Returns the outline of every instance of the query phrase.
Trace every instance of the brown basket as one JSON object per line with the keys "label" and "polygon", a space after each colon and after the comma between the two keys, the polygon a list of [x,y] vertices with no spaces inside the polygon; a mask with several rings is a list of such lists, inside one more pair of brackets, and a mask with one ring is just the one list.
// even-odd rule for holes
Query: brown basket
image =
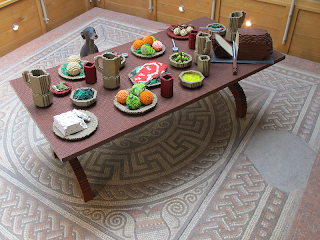
{"label": "brown basket", "polygon": [[87,107],[91,105],[95,102],[96,102],[97,96],[97,91],[95,89],[88,87],[82,87],[82,89],[92,89],[94,93],[93,98],[86,100],[78,100],[73,98],[74,93],[79,89],[79,88],[72,91],[71,94],[70,99],[76,106],[83,107]]}
{"label": "brown basket", "polygon": [[[180,82],[183,86],[190,88],[195,88],[199,87],[203,85],[204,77],[202,73],[198,71],[190,70],[189,71],[185,71],[181,72],[179,76]],[[182,76],[188,73],[193,73],[198,75],[199,77],[200,75],[200,80],[196,82],[190,82],[183,80]]]}
{"label": "brown basket", "polygon": [[209,29],[206,30],[207,32],[208,33],[212,35],[212,34],[216,34],[215,33],[220,35],[223,36],[226,34],[226,28],[223,24],[217,23],[212,23],[210,24],[209,24],[205,27],[209,27],[213,25],[221,25],[223,26],[222,30],[217,31]]}
{"label": "brown basket", "polygon": [[169,56],[171,57],[169,57],[170,65],[171,65],[177,68],[185,68],[191,66],[192,62],[192,58],[191,55],[190,55],[186,53],[183,53],[190,58],[189,59],[187,62],[180,63],[175,61],[174,60],[175,53]]}

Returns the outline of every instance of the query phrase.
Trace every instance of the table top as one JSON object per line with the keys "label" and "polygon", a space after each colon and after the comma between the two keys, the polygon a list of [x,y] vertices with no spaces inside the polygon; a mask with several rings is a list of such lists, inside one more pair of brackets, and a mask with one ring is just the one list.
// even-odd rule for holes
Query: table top
{"label": "table top", "polygon": [[[179,81],[179,75],[182,71],[189,70],[197,70],[197,65],[193,62],[191,67],[186,69],[176,69],[169,64],[169,56],[173,53],[172,48],[172,41],[165,30],[153,35],[157,40],[160,40],[166,47],[166,52],[162,56],[151,59],[144,59],[133,55],[130,50],[133,41],[129,43],[107,50],[119,53],[128,53],[129,57],[126,60],[124,68],[120,70],[120,88],[113,90],[108,90],[103,87],[102,74],[97,71],[97,83],[93,84],[86,84],[84,80],[80,81],[71,81],[61,78],[58,74],[58,70],[59,66],[46,70],[51,75],[51,84],[56,84],[62,81],[68,82],[72,85],[72,89],[76,89],[80,87],[91,87],[98,91],[97,101],[94,105],[84,108],[77,107],[70,100],[70,95],[63,97],[54,97],[52,106],[45,108],[39,108],[33,103],[32,94],[32,90],[24,83],[22,78],[16,79],[10,82],[12,86],[35,122],[50,144],[54,151],[61,161],[68,161],[95,148],[115,139],[184,107],[245,78],[270,66],[270,64],[238,64],[238,71],[237,75],[232,75],[232,64],[228,63],[210,63],[210,75],[205,79],[202,87],[194,89],[189,89],[182,86]],[[168,65],[168,71],[174,76],[173,93],[173,97],[169,98],[162,97],[160,93],[160,87],[153,87],[148,89],[158,96],[158,103],[154,110],[142,115],[129,115],[120,111],[115,107],[113,102],[118,90],[131,88],[132,84],[129,79],[128,74],[137,67],[146,63],[151,60],[155,60],[164,63]],[[99,124],[97,130],[88,138],[78,141],[70,141],[64,140],[56,136],[53,131],[53,116],[72,110],[73,109],[80,109],[87,110],[95,114],[98,118]],[[188,48],[188,40],[175,40],[176,45],[180,50],[194,56],[194,50]],[[215,22],[207,17],[203,17],[187,23],[190,23],[197,28]],[[273,57],[275,63],[285,59],[284,55],[274,50]],[[94,62],[94,56],[101,55],[102,53],[93,54],[82,59]]]}

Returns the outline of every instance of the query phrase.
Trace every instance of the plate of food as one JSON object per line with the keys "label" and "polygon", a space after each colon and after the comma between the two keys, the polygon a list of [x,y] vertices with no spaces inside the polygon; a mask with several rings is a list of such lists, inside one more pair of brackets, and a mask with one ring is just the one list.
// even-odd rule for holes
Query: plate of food
{"label": "plate of food", "polygon": [[69,94],[70,93],[72,88],[70,84],[65,82],[60,82],[59,84],[53,85],[52,84],[51,89],[54,95],[60,96],[64,96]]}
{"label": "plate of food", "polygon": [[149,35],[145,35],[143,39],[138,39],[134,41],[132,46],[131,47],[131,52],[136,56],[143,58],[154,58],[160,56],[164,53],[166,49],[162,42],[158,40],[156,40],[153,36]]}
{"label": "plate of food", "polygon": [[192,56],[186,53],[182,52],[177,52],[171,55],[170,55],[169,59],[170,65],[171,65],[177,68],[185,68],[191,66],[192,62]]}
{"label": "plate of food", "polygon": [[[55,122],[53,124],[53,132],[59,137],[63,139],[71,141],[75,141],[84,139],[89,136],[94,132],[95,132],[98,126],[98,119],[95,114],[92,113],[88,111],[82,110],[77,110],[75,111],[79,112],[85,116],[87,116],[88,122],[87,120],[85,121],[87,128],[84,129],[71,134],[67,135],[63,133],[59,130],[59,125],[55,119]],[[71,114],[69,113],[73,111],[71,111],[64,113],[60,114],[60,115],[65,114]],[[75,126],[69,126],[71,128]]]}
{"label": "plate of food", "polygon": [[208,24],[206,27],[207,32],[212,35],[213,34],[217,33],[218,34],[222,36],[224,36],[226,33],[226,28],[223,24],[217,23],[211,23],[213,24]]}
{"label": "plate of food", "polygon": [[163,63],[155,61],[149,61],[149,62],[141,66],[139,66],[134,69],[128,74],[129,78],[133,84],[139,83],[143,83],[147,86],[156,86],[161,84],[161,75],[167,73],[167,65]]}
{"label": "plate of food", "polygon": [[154,109],[157,103],[157,97],[155,94],[148,90],[146,90],[146,86],[142,83],[138,83],[140,84],[134,84],[132,88],[124,90],[120,90],[115,97],[114,102],[115,107],[124,113],[136,115],[137,114],[142,114]]}
{"label": "plate of food", "polygon": [[60,67],[58,70],[59,75],[63,78],[70,80],[81,80],[85,79],[84,68],[83,64],[84,66],[85,61],[82,61],[80,57],[77,55],[72,55],[67,59],[67,63],[64,64],[60,66]]}
{"label": "plate of food", "polygon": [[196,88],[202,86],[203,84],[204,79],[205,79],[202,73],[198,71],[192,70],[187,70],[189,71],[184,71],[180,73],[179,77],[181,85],[188,88]]}
{"label": "plate of food", "polygon": [[182,25],[176,25],[170,26],[167,30],[167,34],[171,37],[177,39],[185,40],[189,39],[189,32],[192,30],[197,30],[194,26],[185,24],[180,24]]}

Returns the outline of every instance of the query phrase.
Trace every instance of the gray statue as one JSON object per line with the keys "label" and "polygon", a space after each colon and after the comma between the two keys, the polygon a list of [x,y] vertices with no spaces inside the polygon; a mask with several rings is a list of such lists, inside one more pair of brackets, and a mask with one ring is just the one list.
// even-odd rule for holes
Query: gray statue
{"label": "gray statue", "polygon": [[98,48],[97,47],[94,43],[94,40],[98,38],[98,36],[96,33],[95,29],[92,27],[86,27],[81,33],[82,38],[86,40],[85,44],[82,47],[80,52],[80,56],[81,58],[98,52]]}

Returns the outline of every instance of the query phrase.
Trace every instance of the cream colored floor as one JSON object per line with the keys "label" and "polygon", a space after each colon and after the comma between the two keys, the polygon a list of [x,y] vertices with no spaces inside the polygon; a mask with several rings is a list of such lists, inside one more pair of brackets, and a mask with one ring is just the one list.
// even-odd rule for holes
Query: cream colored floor
{"label": "cream colored floor", "polygon": [[[6,55],[0,58],[0,70],[4,71],[7,67],[11,67],[15,65],[16,61],[26,58],[31,54],[68,33],[72,29],[78,28],[85,22],[89,21],[97,17],[105,17],[135,25],[141,26],[151,31],[157,32],[160,29],[166,28],[166,24],[146,20],[136,17],[101,9],[95,8],[88,12],[74,19],[58,28],[53,30]],[[320,212],[319,208],[318,185],[313,180],[318,180],[320,175],[319,160],[315,159],[307,187],[300,206],[300,210],[298,210],[290,230],[289,239],[318,239],[319,227]],[[285,60],[281,62],[282,66],[277,69],[276,67],[270,70],[270,74],[279,71],[284,71],[284,74],[298,74],[297,78],[301,77],[306,80],[313,78],[317,81],[316,74],[320,74],[320,64],[291,56],[287,56]],[[201,227],[190,227],[191,231],[186,227],[185,232],[181,231],[181,239],[211,239],[192,233],[187,234],[188,231],[192,232],[195,229],[201,229]],[[6,91],[10,92],[7,85],[3,84],[1,89],[5,89],[2,93],[1,100],[6,99]],[[248,85],[247,89],[254,95],[252,88],[248,82],[256,80],[253,78],[248,80],[244,81],[244,85]],[[315,101],[314,108],[318,109],[319,105],[318,98],[312,98],[311,101]],[[202,223],[204,228],[206,224],[204,220],[200,221],[192,226],[196,226]],[[225,177],[220,185],[221,186],[227,183],[228,179]],[[319,90],[319,86],[314,85],[315,92]],[[317,145],[312,146],[318,151],[320,147]],[[306,210],[306,206],[314,206],[311,212],[310,207]],[[284,66],[288,66],[290,70],[284,70]],[[0,213],[4,219],[6,212]],[[116,236],[126,236],[125,232]],[[6,80],[10,80],[10,76],[6,76]],[[319,113],[319,110],[315,110],[315,113]],[[263,75],[259,77],[263,80]],[[277,219],[281,214],[277,214]],[[1,227],[6,227],[3,223]],[[317,119],[318,115],[313,117]],[[203,216],[199,215],[199,219]],[[267,70],[266,75],[269,75]],[[293,71],[295,69],[300,71]],[[240,155],[244,158],[246,156]],[[152,239],[159,239],[155,237]],[[116,233],[116,230],[112,230]],[[231,239],[237,239],[236,237]]]}

